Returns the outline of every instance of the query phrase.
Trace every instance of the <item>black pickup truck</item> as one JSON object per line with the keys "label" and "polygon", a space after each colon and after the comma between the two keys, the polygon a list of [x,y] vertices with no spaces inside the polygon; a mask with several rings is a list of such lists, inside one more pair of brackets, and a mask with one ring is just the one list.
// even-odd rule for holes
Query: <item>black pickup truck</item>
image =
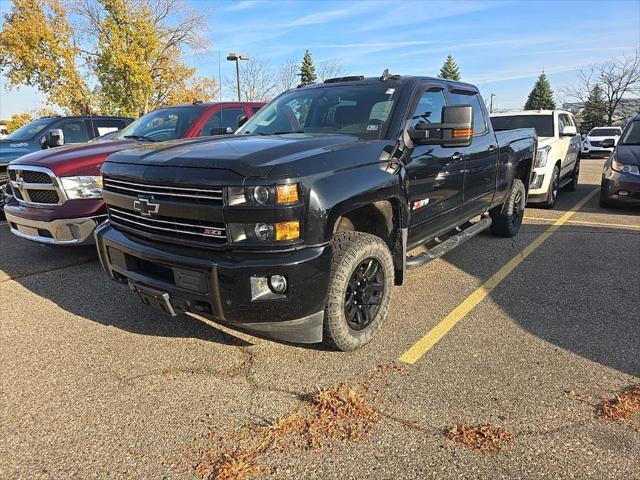
{"label": "black pickup truck", "polygon": [[[234,328],[287,341],[312,343],[324,341],[341,350],[353,350],[369,342],[381,328],[389,306],[392,287],[404,283],[406,269],[426,264],[488,227],[497,236],[512,237],[521,226],[537,141],[534,129],[523,129],[494,133],[478,90],[472,85],[440,79],[384,74],[378,78],[344,77],[287,91],[268,104],[232,135],[156,144],[111,155],[102,167],[104,196],[110,219],[95,231],[102,266],[111,278],[127,284],[144,302],[174,315],[189,310]],[[426,243],[428,250],[412,257],[409,251]]]}

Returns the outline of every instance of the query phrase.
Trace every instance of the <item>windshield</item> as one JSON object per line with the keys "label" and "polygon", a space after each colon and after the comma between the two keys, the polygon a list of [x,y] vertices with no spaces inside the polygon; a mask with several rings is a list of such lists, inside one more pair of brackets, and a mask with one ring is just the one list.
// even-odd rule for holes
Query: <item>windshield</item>
{"label": "windshield", "polygon": [[623,134],[620,144],[625,145],[640,145],[640,120],[631,121]]}
{"label": "windshield", "polygon": [[588,135],[591,136],[601,137],[606,136],[618,136],[621,134],[621,130],[616,128],[595,128],[590,131]]}
{"label": "windshield", "polygon": [[35,120],[21,127],[9,135],[6,139],[12,141],[24,141],[29,140],[39,133],[52,123],[52,118],[44,118],[42,119]]}
{"label": "windshield", "polygon": [[200,116],[206,108],[205,106],[186,106],[184,107],[173,107],[160,109],[145,115],[135,121],[125,128],[119,131],[111,139],[113,140],[132,139],[140,139],[158,142],[182,138],[187,131]]}
{"label": "windshield", "polygon": [[539,137],[554,137],[553,115],[514,115],[512,116],[496,116],[491,118],[493,129],[497,131],[505,130],[509,130],[521,128],[534,128]]}
{"label": "windshield", "polygon": [[382,83],[369,85],[330,86],[290,91],[282,95],[264,107],[241,128],[238,133],[247,134],[271,135],[286,133],[342,134],[354,135],[364,139],[380,139],[384,133],[394,104],[399,94],[400,90]]}

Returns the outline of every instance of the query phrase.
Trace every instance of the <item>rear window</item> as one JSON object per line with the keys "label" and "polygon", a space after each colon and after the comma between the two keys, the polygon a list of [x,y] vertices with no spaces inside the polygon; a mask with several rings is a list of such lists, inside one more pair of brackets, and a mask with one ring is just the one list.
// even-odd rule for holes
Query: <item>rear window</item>
{"label": "rear window", "polygon": [[511,116],[496,116],[491,118],[492,126],[495,131],[519,129],[520,128],[534,128],[539,137],[553,137],[554,135],[553,115],[515,115]]}
{"label": "rear window", "polygon": [[621,130],[617,128],[595,128],[590,131],[588,135],[591,136],[601,137],[604,136],[617,136],[621,134]]}

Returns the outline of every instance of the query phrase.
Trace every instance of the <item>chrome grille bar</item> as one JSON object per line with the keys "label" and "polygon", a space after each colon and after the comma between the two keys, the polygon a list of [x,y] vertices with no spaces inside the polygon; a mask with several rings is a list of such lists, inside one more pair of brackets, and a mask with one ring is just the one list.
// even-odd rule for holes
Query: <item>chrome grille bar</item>
{"label": "chrome grille bar", "polygon": [[130,193],[135,196],[142,194],[152,195],[162,197],[177,197],[195,199],[204,199],[209,200],[222,201],[222,189],[206,189],[190,188],[167,186],[144,184],[112,179],[108,177],[104,177],[104,186],[105,190],[112,191],[116,193]]}

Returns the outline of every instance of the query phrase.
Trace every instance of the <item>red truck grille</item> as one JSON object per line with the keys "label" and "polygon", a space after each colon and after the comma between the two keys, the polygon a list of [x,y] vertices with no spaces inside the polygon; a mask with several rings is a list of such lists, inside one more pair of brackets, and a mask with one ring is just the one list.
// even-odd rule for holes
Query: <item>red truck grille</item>
{"label": "red truck grille", "polygon": [[48,169],[43,167],[17,165],[8,167],[8,175],[12,191],[16,199],[22,204],[38,207],[49,207],[62,204],[65,198],[63,193],[53,172]]}

